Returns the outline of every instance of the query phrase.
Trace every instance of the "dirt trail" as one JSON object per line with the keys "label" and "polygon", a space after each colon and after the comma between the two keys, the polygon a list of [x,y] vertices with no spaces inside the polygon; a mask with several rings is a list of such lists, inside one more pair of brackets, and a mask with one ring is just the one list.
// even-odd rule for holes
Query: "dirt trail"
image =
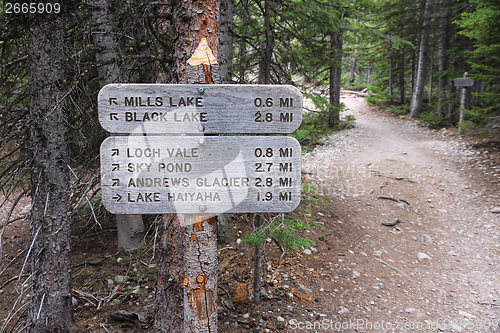
{"label": "dirt trail", "polygon": [[[464,144],[450,136],[443,136],[441,131],[430,131],[411,122],[372,111],[363,98],[344,94],[343,101],[357,119],[356,127],[349,131],[335,134],[326,145],[305,156],[303,167],[310,181],[318,186],[319,192],[334,197],[333,214],[340,217],[337,223],[347,224],[361,234],[352,244],[346,244],[344,253],[331,253],[328,265],[332,273],[332,309],[327,309],[324,318],[330,320],[330,331],[355,332],[403,332],[407,331],[434,332],[500,332],[500,280],[499,276],[500,238],[500,214],[492,214],[492,209],[500,205],[500,190],[495,169],[483,170],[476,160],[477,153],[468,149]],[[386,226],[381,223],[394,223],[397,218],[399,222],[393,226]]]}

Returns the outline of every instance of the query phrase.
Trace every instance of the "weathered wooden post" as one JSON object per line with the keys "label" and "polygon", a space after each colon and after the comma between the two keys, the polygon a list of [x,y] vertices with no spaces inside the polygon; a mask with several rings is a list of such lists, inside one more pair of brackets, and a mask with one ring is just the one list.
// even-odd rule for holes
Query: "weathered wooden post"
{"label": "weathered wooden post", "polygon": [[468,74],[469,73],[465,72],[464,77],[455,79],[454,82],[455,87],[462,87],[461,92],[461,98],[459,116],[459,134],[463,134],[463,131],[464,111],[466,107],[467,103],[467,88],[473,86],[474,84],[474,80],[470,78],[468,78]]}
{"label": "weathered wooden post", "polygon": [[217,298],[218,262],[217,239],[216,232],[217,222],[215,217],[211,218],[207,216],[199,216],[185,213],[183,222],[186,231],[184,241],[185,246],[184,251],[184,264],[185,268],[184,287],[184,324],[185,332],[217,332],[217,307],[216,302]]}

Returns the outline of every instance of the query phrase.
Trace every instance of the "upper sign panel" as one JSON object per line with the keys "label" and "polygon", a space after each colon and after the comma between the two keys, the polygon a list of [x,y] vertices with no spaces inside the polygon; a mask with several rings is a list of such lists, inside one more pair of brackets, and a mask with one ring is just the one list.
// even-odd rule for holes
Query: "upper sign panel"
{"label": "upper sign panel", "polygon": [[297,88],[287,85],[203,85],[159,84],[108,84],[99,91],[98,102],[99,119],[103,128],[112,133],[185,134],[239,134],[292,133],[297,130],[302,120],[302,95]]}

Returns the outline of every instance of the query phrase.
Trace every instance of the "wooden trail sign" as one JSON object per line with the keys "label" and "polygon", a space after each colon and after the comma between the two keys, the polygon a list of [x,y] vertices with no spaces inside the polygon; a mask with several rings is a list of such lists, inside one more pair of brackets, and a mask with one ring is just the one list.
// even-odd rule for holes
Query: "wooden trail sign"
{"label": "wooden trail sign", "polygon": [[474,85],[474,79],[466,77],[462,77],[460,78],[456,78],[454,81],[454,86],[457,87],[470,87]]}
{"label": "wooden trail sign", "polygon": [[[184,328],[186,332],[197,331],[217,331],[217,251],[214,214],[227,213],[291,212],[297,207],[301,199],[301,146],[294,138],[283,136],[206,136],[203,134],[254,134],[293,133],[302,122],[302,94],[292,86],[251,85],[216,85],[112,84],[102,88],[98,98],[99,120],[104,129],[112,133],[131,134],[127,136],[110,136],[101,145],[101,179],[102,201],[107,210],[116,214],[147,214],[178,213],[179,222],[171,225],[184,240]],[[176,294],[162,291],[161,296],[170,295],[176,298]],[[161,306],[159,313],[168,315]],[[159,134],[175,134],[183,136],[168,136]],[[173,253],[178,244],[174,240]]]}
{"label": "wooden trail sign", "polygon": [[112,133],[138,133],[161,134],[169,133],[182,134],[247,134],[292,133],[299,128],[302,118],[302,95],[297,88],[287,85],[223,85],[201,84],[197,85],[183,84],[108,84],[99,91],[98,102],[99,120],[103,128]]}
{"label": "wooden trail sign", "polygon": [[459,134],[463,134],[463,125],[465,117],[464,110],[466,108],[467,102],[467,92],[468,88],[473,86],[474,84],[474,80],[468,77],[468,73],[466,72],[462,78],[456,78],[454,81],[454,86],[458,87],[462,87],[461,96],[459,115]]}
{"label": "wooden trail sign", "polygon": [[189,136],[114,136],[106,139],[101,146],[101,184],[103,205],[111,212],[117,214],[151,214],[170,213],[203,214],[255,212],[290,212],[298,206],[301,196],[301,146],[295,138],[284,136],[231,136],[211,137]]}

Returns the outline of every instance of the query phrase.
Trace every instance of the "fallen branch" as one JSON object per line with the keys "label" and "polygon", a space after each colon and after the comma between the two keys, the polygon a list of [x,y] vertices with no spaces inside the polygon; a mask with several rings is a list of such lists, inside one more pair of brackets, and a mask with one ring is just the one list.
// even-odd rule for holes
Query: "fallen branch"
{"label": "fallen branch", "polygon": [[100,300],[91,294],[75,289],[73,289],[73,293],[75,294],[75,297],[77,297],[86,301],[93,306],[95,307],[98,305],[93,301],[97,301],[97,303],[101,302],[101,300]]}
{"label": "fallen branch", "polygon": [[372,258],[375,260],[385,265],[390,268],[391,268],[404,276],[408,276],[408,275],[397,268],[389,264],[382,260],[377,258]]}
{"label": "fallen branch", "polygon": [[90,262],[86,261],[82,263],[72,266],[73,269],[88,265],[95,266],[101,265],[103,262],[110,258],[110,256],[108,256],[103,259],[99,261],[95,262]]}
{"label": "fallen branch", "polygon": [[402,202],[408,204],[406,205],[410,205],[410,204],[407,200],[403,199],[399,199],[387,196],[378,196],[377,199],[381,199],[390,200],[398,203]]}
{"label": "fallen branch", "polygon": [[400,201],[406,203],[407,205],[411,205],[410,204],[407,200],[403,199],[399,199]]}
{"label": "fallen branch", "polygon": [[108,303],[112,301],[113,299],[119,295],[123,294],[123,293],[119,291],[119,286],[116,286],[110,294],[105,298],[100,300],[97,306],[97,311]]}
{"label": "fallen branch", "polygon": [[400,181],[401,180],[402,180],[412,183],[416,183],[416,182],[412,180],[407,177],[395,177],[393,178]]}
{"label": "fallen branch", "polygon": [[117,311],[113,312],[108,317],[113,321],[133,325],[136,329],[140,330],[143,328],[147,328],[151,326],[152,322],[152,318],[144,315],[140,313],[122,310]]}
{"label": "fallen branch", "polygon": [[382,174],[382,172],[378,170],[370,170],[371,173],[375,176],[383,177],[388,178],[394,179],[400,181],[404,180],[405,181],[412,183],[416,183],[416,182],[412,180],[407,177],[397,177],[389,176]]}
{"label": "fallen branch", "polygon": [[278,263],[277,267],[278,269],[281,265],[282,260],[286,252],[282,245],[277,239],[273,238],[273,240],[280,249],[281,250],[281,254]]}
{"label": "fallen branch", "polygon": [[500,304],[496,304],[487,302],[479,302],[477,303],[481,305],[496,306],[500,306]]}
{"label": "fallen branch", "polygon": [[381,224],[385,226],[394,226],[399,223],[403,223],[403,221],[398,218],[397,218],[392,221],[386,222],[382,222]]}
{"label": "fallen branch", "polygon": [[352,94],[353,94],[364,97],[368,96],[370,94],[363,92],[359,91],[345,90],[341,90],[341,93]]}
{"label": "fallen branch", "polygon": [[5,282],[0,286],[0,290],[4,288],[5,286],[11,282],[12,282],[18,279],[19,277],[20,276],[15,276],[11,278]]}
{"label": "fallen branch", "polygon": [[398,203],[400,202],[400,200],[392,197],[386,196],[378,196],[377,199],[382,199],[394,201]]}
{"label": "fallen branch", "polygon": [[232,261],[237,255],[231,255],[233,256],[227,257],[223,260],[222,261],[219,265],[218,269],[219,273],[222,273],[225,269]]}
{"label": "fallen branch", "polygon": [[23,250],[14,258],[6,265],[0,273],[0,275],[1,277],[8,268],[9,268],[12,263],[17,262],[17,260],[20,256],[26,252],[26,249]]}

